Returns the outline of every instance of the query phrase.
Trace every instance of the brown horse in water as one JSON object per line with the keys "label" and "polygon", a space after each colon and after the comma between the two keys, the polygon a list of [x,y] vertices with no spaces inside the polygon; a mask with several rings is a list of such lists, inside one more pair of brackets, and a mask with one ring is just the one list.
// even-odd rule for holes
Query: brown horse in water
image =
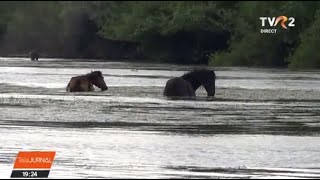
{"label": "brown horse in water", "polygon": [[109,90],[106,84],[102,75],[101,71],[90,71],[92,72],[85,75],[84,75],[73,77],[71,79],[67,86],[66,91],[69,92],[77,92],[94,91],[94,85],[101,89],[101,91]]}
{"label": "brown horse in water", "polygon": [[34,49],[35,50],[30,51],[29,54],[29,55],[31,59],[31,61],[38,61],[39,56],[39,52],[38,51]]}
{"label": "brown horse in water", "polygon": [[180,77],[176,77],[171,79],[167,81],[163,94],[164,96],[176,98],[174,97],[182,97],[193,98],[196,96],[195,92],[200,86],[204,86],[204,87],[207,92],[207,96],[210,97],[214,97],[215,95],[215,82],[216,76],[214,71],[212,70],[203,69],[199,69],[187,73]]}

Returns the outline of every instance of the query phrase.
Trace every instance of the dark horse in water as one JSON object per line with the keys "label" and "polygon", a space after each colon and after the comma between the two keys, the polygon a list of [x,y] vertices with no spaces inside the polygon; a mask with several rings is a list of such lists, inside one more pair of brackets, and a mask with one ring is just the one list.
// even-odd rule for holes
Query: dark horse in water
{"label": "dark horse in water", "polygon": [[176,77],[171,79],[167,81],[163,94],[164,96],[171,97],[187,97],[192,98],[196,96],[195,92],[202,84],[207,92],[207,96],[210,97],[214,97],[215,93],[215,80],[216,78],[214,70],[200,69],[199,70],[195,70],[187,73],[180,77]]}
{"label": "dark horse in water", "polygon": [[38,61],[39,56],[39,52],[38,51],[34,49],[35,50],[31,50],[29,53],[29,55],[31,59],[31,61]]}
{"label": "dark horse in water", "polygon": [[67,86],[66,91],[69,92],[77,92],[94,91],[94,85],[101,89],[101,91],[109,90],[106,84],[102,75],[101,71],[90,71],[92,72],[85,75],[84,75],[73,77],[71,79]]}

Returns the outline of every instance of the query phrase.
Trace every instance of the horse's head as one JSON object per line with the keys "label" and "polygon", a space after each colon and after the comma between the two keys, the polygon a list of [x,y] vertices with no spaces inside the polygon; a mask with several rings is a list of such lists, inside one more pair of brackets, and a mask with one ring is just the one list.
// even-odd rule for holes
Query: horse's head
{"label": "horse's head", "polygon": [[91,71],[90,75],[89,73],[90,79],[93,85],[97,86],[99,88],[103,91],[108,90],[108,88],[104,80],[104,76],[103,78],[101,71]]}
{"label": "horse's head", "polygon": [[215,97],[215,78],[216,80],[215,72],[211,70],[209,71],[204,72],[203,79],[204,77],[203,81],[203,85],[207,92],[207,96],[213,97],[214,95]]}
{"label": "horse's head", "polygon": [[208,96],[213,97],[215,94],[215,81],[216,75],[215,77],[215,72],[212,70],[202,69],[196,69],[190,72],[183,75],[182,77],[185,81],[186,80],[191,83],[192,86],[195,91],[201,86],[204,86],[205,90],[206,88],[207,94]]}

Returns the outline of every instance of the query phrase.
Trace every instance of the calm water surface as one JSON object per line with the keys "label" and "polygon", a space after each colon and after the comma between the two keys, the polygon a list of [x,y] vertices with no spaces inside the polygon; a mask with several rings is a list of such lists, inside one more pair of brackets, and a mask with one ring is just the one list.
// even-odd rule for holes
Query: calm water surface
{"label": "calm water surface", "polygon": [[[0,178],[9,178],[11,173],[16,155],[20,150],[54,150],[57,154],[49,177],[54,178],[228,178],[320,178],[320,71],[294,72],[276,69],[230,68],[215,68],[217,77],[216,86],[216,96],[214,100],[207,100],[204,88],[197,90],[197,99],[192,101],[166,99],[162,94],[165,83],[169,78],[181,75],[195,67],[185,66],[112,62],[106,62],[53,59],[45,59],[35,63],[23,58],[0,58]],[[103,72],[109,90],[104,92],[98,90],[94,92],[72,93],[65,92],[65,88],[71,77],[87,73],[92,70],[99,70]]]}

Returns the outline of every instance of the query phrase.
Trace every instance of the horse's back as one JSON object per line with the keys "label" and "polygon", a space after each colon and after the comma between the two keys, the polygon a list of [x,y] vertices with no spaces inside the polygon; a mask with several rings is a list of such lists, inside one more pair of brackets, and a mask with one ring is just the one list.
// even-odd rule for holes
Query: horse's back
{"label": "horse's back", "polygon": [[185,96],[186,97],[191,96],[195,96],[195,92],[192,87],[190,83],[187,81],[179,77],[175,77],[167,81],[163,94],[164,96],[173,97],[181,97]]}

